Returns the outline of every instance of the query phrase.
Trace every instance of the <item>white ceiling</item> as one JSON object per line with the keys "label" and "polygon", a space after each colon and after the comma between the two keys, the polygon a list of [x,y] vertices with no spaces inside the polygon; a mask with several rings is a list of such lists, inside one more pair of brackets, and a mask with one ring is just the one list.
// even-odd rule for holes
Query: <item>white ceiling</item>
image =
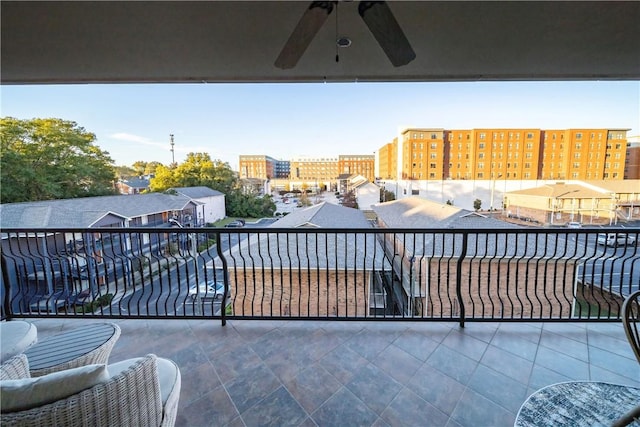
{"label": "white ceiling", "polygon": [[[390,7],[416,53],[416,59],[405,66],[394,68],[358,14],[358,2],[340,2],[337,15],[335,8],[294,69],[282,70],[274,66],[275,59],[310,2],[283,1],[270,2],[174,1],[128,2],[123,1],[61,2],[1,1],[1,83],[178,82],[370,81],[417,81],[615,79],[640,79],[640,2],[578,2],[523,2],[389,1]],[[336,63],[336,14],[338,18],[339,36],[348,36],[352,41],[351,47],[339,50],[340,60]]]}

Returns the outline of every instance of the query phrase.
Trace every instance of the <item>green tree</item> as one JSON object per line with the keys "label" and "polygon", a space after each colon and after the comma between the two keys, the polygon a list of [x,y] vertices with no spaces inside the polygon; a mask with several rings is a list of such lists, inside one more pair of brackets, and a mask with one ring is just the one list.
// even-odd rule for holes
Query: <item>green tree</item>
{"label": "green tree", "polygon": [[395,195],[394,193],[383,188],[381,188],[380,191],[380,202],[385,202],[394,201],[395,199]]}
{"label": "green tree", "polygon": [[152,162],[147,163],[145,168],[144,171],[144,175],[154,175],[156,172],[157,167],[162,165],[162,163],[156,161],[152,161]]}
{"label": "green tree", "polygon": [[481,208],[482,201],[479,199],[475,199],[473,203],[474,209],[477,211],[479,211]]}
{"label": "green tree", "polygon": [[10,117],[0,118],[0,138],[1,202],[5,203],[82,197],[115,194],[114,186],[115,174],[113,160],[95,144],[96,136],[73,122],[55,118],[22,120]]}
{"label": "green tree", "polygon": [[116,177],[120,179],[124,179],[136,176],[136,172],[132,167],[126,166],[116,166],[114,169]]}
{"label": "green tree", "polygon": [[132,167],[135,171],[135,176],[140,176],[144,175],[145,170],[147,166],[147,162],[141,161],[137,161],[132,164]]}
{"label": "green tree", "polygon": [[163,165],[159,165],[156,169],[155,177],[150,180],[150,190],[153,192],[163,192],[170,188],[175,187],[179,187],[184,186],[179,183],[174,175],[174,170],[170,168]]}
{"label": "green tree", "polygon": [[206,186],[228,195],[233,190],[238,186],[236,174],[231,169],[228,163],[217,160],[212,160],[208,154],[204,153],[189,153],[185,161],[174,168],[168,168],[161,165],[157,165],[155,176],[150,183],[152,191],[160,192],[165,191],[169,188],[174,187]]}

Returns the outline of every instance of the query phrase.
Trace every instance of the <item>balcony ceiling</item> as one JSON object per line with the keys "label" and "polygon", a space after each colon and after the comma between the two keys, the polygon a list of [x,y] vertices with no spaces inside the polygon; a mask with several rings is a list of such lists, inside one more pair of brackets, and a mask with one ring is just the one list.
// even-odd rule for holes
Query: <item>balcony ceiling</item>
{"label": "balcony ceiling", "polygon": [[[310,2],[264,2],[180,1],[112,2],[1,1],[1,83],[168,82],[422,81],[640,79],[640,2],[417,2],[391,1],[389,6],[416,53],[416,59],[407,65],[395,68],[389,61],[358,13],[358,2],[340,2],[311,43],[295,68],[284,70],[275,67],[273,63]],[[336,62],[336,14],[338,18],[338,35],[350,37],[352,46],[339,49],[340,61]]]}

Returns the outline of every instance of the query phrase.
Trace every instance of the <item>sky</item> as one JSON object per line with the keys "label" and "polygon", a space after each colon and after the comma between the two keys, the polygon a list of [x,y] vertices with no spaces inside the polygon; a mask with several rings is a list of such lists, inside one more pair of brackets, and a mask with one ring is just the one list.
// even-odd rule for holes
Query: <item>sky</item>
{"label": "sky", "polygon": [[175,162],[181,163],[189,152],[206,152],[214,159],[226,161],[236,171],[238,167],[238,156],[242,154],[259,154],[287,160],[296,156],[335,157],[341,154],[372,154],[396,137],[401,129],[409,127],[459,129],[488,128],[538,128],[542,129],[603,128],[631,129],[627,136],[640,136],[640,81],[578,81],[573,82],[341,83],[180,84],[38,85],[1,86],[0,114],[21,119],[40,118],[59,118],[72,121],[96,135],[96,145],[109,153],[115,164],[129,166],[138,161],[157,161],[167,165],[172,162],[169,134],[174,134]]}

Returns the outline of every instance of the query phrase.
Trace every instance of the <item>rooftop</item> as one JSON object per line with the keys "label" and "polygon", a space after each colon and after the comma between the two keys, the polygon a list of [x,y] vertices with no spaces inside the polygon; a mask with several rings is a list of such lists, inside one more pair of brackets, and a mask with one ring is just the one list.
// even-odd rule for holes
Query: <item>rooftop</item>
{"label": "rooftop", "polygon": [[[418,425],[475,426],[512,426],[519,407],[529,394],[545,385],[568,380],[596,380],[640,386],[640,368],[632,353],[620,323],[467,323],[463,329],[456,323],[424,322],[230,321],[223,328],[217,320],[115,320],[123,331],[111,354],[110,363],[150,353],[175,360],[181,368],[182,386],[177,426],[242,426],[271,425],[332,426],[337,425],[414,426]],[[80,326],[74,319],[34,319],[40,338]]]}

